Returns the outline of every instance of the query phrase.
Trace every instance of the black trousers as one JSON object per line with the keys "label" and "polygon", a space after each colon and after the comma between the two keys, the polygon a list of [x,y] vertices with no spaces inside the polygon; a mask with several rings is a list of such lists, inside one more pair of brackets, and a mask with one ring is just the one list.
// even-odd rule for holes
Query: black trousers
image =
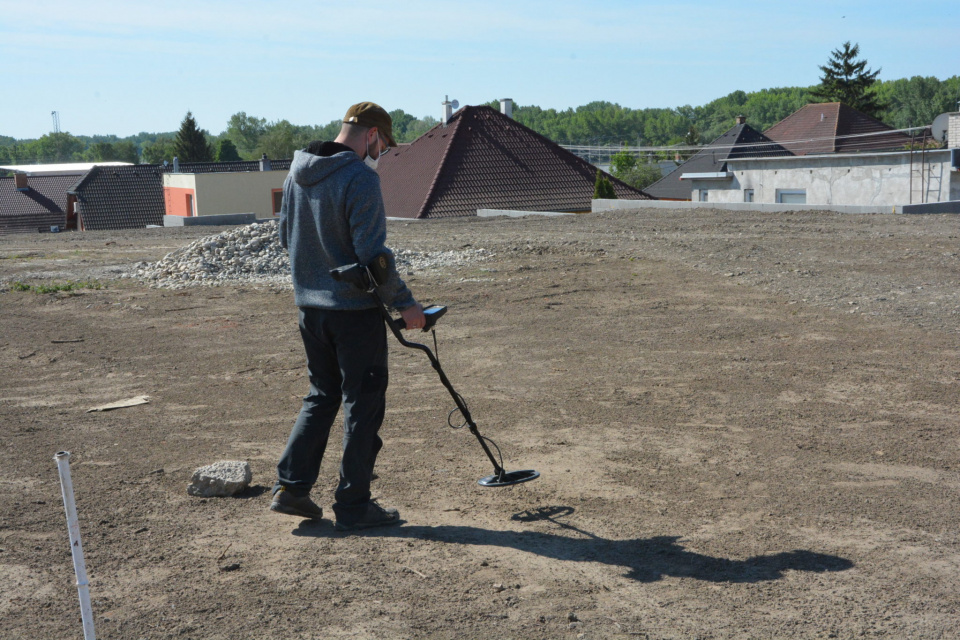
{"label": "black trousers", "polygon": [[295,495],[306,495],[316,482],[332,425],[342,404],[344,413],[343,453],[338,486],[333,507],[338,520],[349,521],[361,517],[370,499],[370,483],[376,459],[383,444],[378,432],[383,422],[388,381],[386,327],[378,309],[358,311],[331,311],[309,308],[300,308],[299,325],[305,350],[310,387],[278,465],[278,481],[275,490],[284,487]]}

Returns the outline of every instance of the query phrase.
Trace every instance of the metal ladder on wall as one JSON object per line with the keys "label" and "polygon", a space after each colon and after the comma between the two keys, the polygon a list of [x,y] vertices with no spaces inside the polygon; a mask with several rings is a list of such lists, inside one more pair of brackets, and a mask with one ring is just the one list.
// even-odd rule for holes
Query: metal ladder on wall
{"label": "metal ladder on wall", "polygon": [[940,202],[942,191],[942,163],[931,164],[927,160],[926,148],[929,140],[928,132],[925,130],[920,138],[913,135],[911,139],[910,152],[910,186],[909,203],[913,204],[933,202]]}

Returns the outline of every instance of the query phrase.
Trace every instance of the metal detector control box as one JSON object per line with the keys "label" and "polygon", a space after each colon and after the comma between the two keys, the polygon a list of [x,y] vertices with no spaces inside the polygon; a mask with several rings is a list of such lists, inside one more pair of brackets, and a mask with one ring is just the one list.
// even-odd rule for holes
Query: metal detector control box
{"label": "metal detector control box", "polygon": [[[447,306],[431,305],[423,309],[423,311],[425,318],[425,323],[422,329],[423,332],[429,331],[434,325],[447,311]],[[399,329],[402,330],[406,328],[406,324],[403,317],[393,320],[393,324]]]}

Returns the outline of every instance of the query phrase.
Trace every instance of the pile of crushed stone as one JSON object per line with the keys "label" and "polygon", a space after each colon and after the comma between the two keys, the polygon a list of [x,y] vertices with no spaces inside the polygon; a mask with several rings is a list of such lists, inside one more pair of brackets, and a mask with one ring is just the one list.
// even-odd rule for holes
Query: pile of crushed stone
{"label": "pile of crushed stone", "polygon": [[[291,287],[289,257],[279,241],[276,220],[243,226],[199,239],[153,263],[140,262],[134,265],[134,270],[120,277],[135,278],[153,287],[178,289],[193,286],[211,286],[240,283]],[[410,275],[422,271],[460,267],[490,258],[493,254],[482,248],[469,248],[459,250],[424,252],[406,249],[395,250],[397,266],[401,274]]]}

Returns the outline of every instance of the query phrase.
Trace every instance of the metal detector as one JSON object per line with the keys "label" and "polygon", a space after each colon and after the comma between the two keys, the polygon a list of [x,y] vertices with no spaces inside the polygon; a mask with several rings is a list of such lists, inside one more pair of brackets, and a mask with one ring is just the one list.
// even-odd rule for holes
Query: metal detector
{"label": "metal detector", "polygon": [[[539,477],[540,473],[534,470],[505,471],[502,464],[502,454],[494,441],[480,434],[462,396],[455,390],[443,371],[436,355],[428,346],[406,340],[400,332],[407,326],[402,318],[393,319],[376,289],[388,274],[388,257],[382,253],[368,266],[357,264],[344,265],[329,271],[334,280],[348,283],[368,292],[374,299],[387,325],[398,341],[405,347],[421,350],[427,355],[441,382],[448,391],[456,404],[456,408],[448,415],[448,425],[457,429],[467,426],[472,434],[476,437],[494,468],[494,473],[479,480],[478,484],[485,487],[500,487],[509,486],[533,480]],[[431,306],[424,309],[426,321],[422,331],[426,332],[432,329],[437,320],[445,314],[446,306]],[[450,421],[458,411],[465,421],[459,425],[455,425]],[[496,449],[500,462],[494,456],[489,446],[488,442]]]}

